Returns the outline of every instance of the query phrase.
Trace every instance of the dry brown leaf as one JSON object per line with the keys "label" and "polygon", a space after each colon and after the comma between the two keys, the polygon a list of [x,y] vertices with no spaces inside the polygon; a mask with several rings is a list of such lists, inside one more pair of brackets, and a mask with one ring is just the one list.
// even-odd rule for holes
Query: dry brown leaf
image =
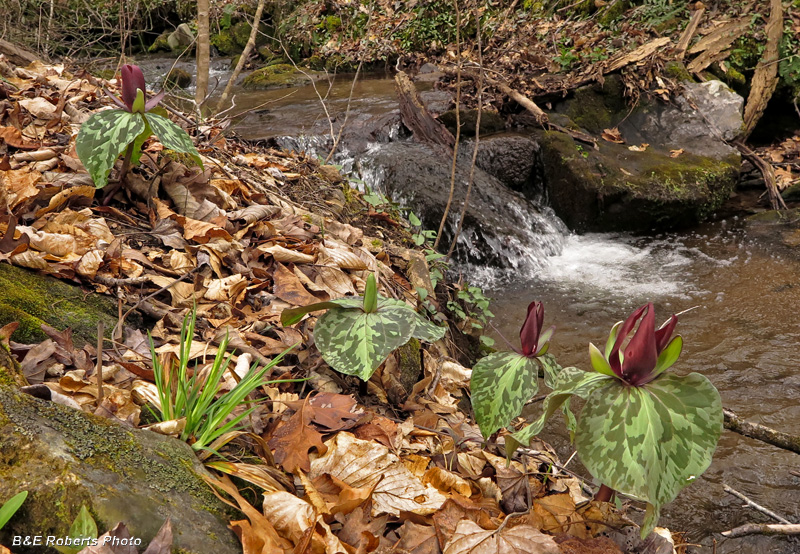
{"label": "dry brown leaf", "polygon": [[564,532],[571,533],[571,527],[583,527],[582,519],[576,511],[576,506],[572,496],[568,493],[561,493],[557,494],[552,494],[534,499],[532,512],[543,519],[542,530],[553,533],[559,533]]}
{"label": "dry brown leaf", "polygon": [[91,204],[97,189],[93,186],[74,186],[65,189],[53,196],[47,206],[38,210],[35,214],[37,218],[41,217],[46,214],[59,209],[69,202],[73,204],[81,204],[85,206]]}
{"label": "dry brown leaf", "polygon": [[684,153],[684,149],[680,148],[682,149],[676,149],[670,150],[670,154],[669,154],[671,158],[676,158],[683,154]]}
{"label": "dry brown leaf", "polygon": [[31,247],[42,252],[59,257],[63,257],[73,253],[81,255],[86,252],[77,252],[77,244],[75,239],[72,235],[51,233],[37,231],[30,227],[24,226],[18,226],[17,229],[28,235]]}
{"label": "dry brown leaf", "polygon": [[[158,287],[168,287],[167,290],[171,296],[171,305],[174,307],[182,307],[189,306],[194,302],[195,296],[194,284],[183,281],[176,282],[175,278],[169,277],[164,275],[148,274],[148,279]],[[194,345],[196,342],[191,346],[194,351]]]}
{"label": "dry brown leaf", "polygon": [[649,146],[649,144],[647,143],[643,143],[638,146],[634,145],[628,147],[628,150],[636,152],[642,152],[646,151]]}
{"label": "dry brown leaf", "polygon": [[356,488],[374,486],[372,511],[373,515],[385,513],[398,515],[402,512],[409,512],[419,515],[429,515],[441,507],[446,498],[433,487],[426,486],[407,469],[399,459],[384,446],[370,441],[363,441],[346,432],[341,432],[325,443],[329,451],[312,462],[309,478],[313,479],[324,474],[329,474]]}
{"label": "dry brown leaf", "polygon": [[444,494],[457,493],[467,498],[471,497],[471,487],[467,481],[461,477],[440,467],[435,467],[428,470],[422,477],[422,483],[431,485]]}
{"label": "dry brown leaf", "polygon": [[236,274],[225,278],[213,280],[207,284],[207,289],[203,297],[208,300],[222,302],[227,302],[233,305],[238,304],[244,294],[246,288],[248,283],[246,278],[240,274]]}
{"label": "dry brown leaf", "polygon": [[322,265],[326,265],[343,269],[356,270],[363,270],[368,268],[368,264],[363,261],[359,255],[348,247],[329,240],[326,245],[319,248],[320,253],[319,262]]}
{"label": "dry brown leaf", "polygon": [[624,141],[618,128],[615,127],[610,129],[604,129],[601,135],[603,139],[609,142],[620,144],[624,144]]}
{"label": "dry brown leaf", "polygon": [[794,176],[789,168],[778,167],[774,169],[776,184],[779,190],[783,190],[788,187],[792,185],[794,181]]}
{"label": "dry brown leaf", "polygon": [[19,100],[19,105],[26,110],[37,119],[48,120],[54,118],[56,115],[56,106],[51,103],[44,98],[37,95],[36,97],[23,99]]}
{"label": "dry brown leaf", "polygon": [[411,521],[405,521],[401,528],[396,531],[400,539],[396,545],[396,549],[413,554],[440,554],[439,542],[436,535],[436,531],[433,526],[418,524]]}
{"label": "dry brown leaf", "polygon": [[83,255],[75,267],[77,273],[80,275],[89,279],[94,279],[98,270],[103,264],[104,253],[100,250],[94,249]]}
{"label": "dry brown leaf", "polygon": [[346,273],[339,269],[334,267],[324,266],[317,266],[315,269],[317,275],[315,279],[315,283],[326,291],[330,295],[331,299],[336,299],[350,295],[355,295],[356,291],[351,280]]}
{"label": "dry brown leaf", "polygon": [[491,530],[485,530],[471,520],[464,520],[459,522],[454,534],[443,550],[443,554],[560,554],[560,550],[552,536],[544,534],[530,525],[519,525],[515,527],[502,529],[499,533]]}
{"label": "dry brown leaf", "polygon": [[288,471],[292,472],[299,468],[307,473],[310,469],[309,449],[314,448],[321,454],[326,453],[327,447],[321,440],[322,436],[310,425],[312,416],[311,410],[306,410],[307,398],[300,407],[289,419],[276,430],[269,442],[269,447],[275,450],[274,457],[275,461]]}
{"label": "dry brown leaf", "polygon": [[309,503],[286,491],[264,493],[262,510],[264,515],[279,534],[296,545],[303,536],[304,532],[315,523],[317,517],[313,507]]}
{"label": "dry brown leaf", "polygon": [[7,189],[8,195],[8,207],[13,210],[22,203],[35,197],[39,194],[39,189],[35,186],[42,178],[41,173],[35,171],[31,172],[29,168],[25,167],[17,170],[0,171],[0,183]]}
{"label": "dry brown leaf", "polygon": [[320,300],[307,291],[295,274],[280,263],[276,263],[273,274],[274,288],[274,294],[284,301],[296,306],[300,306],[314,303]]}
{"label": "dry brown leaf", "polygon": [[318,477],[311,482],[315,490],[325,502],[325,513],[335,514],[339,513],[348,514],[367,500],[373,492],[373,487],[365,487],[357,488],[353,487],[333,476],[328,474],[325,474]]}
{"label": "dry brown leaf", "polygon": [[170,420],[159,422],[143,427],[145,429],[155,432],[159,434],[177,437],[185,429],[186,423],[186,418],[183,417],[176,420]]}
{"label": "dry brown leaf", "polygon": [[314,263],[316,257],[295,250],[291,250],[278,245],[270,245],[272,246],[261,245],[256,249],[271,255],[277,262],[288,263]]}

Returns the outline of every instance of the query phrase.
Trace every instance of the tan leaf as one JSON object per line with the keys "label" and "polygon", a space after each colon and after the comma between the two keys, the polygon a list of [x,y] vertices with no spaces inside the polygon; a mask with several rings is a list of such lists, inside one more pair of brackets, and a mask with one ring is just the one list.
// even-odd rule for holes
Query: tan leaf
{"label": "tan leaf", "polygon": [[301,306],[314,303],[320,300],[307,291],[295,274],[280,263],[276,263],[273,275],[274,285],[274,294],[283,300],[297,306]]}
{"label": "tan leaf", "polygon": [[329,450],[326,454],[312,461],[309,476],[312,480],[323,474],[329,474],[354,487],[365,487],[374,486],[372,510],[373,515],[384,513],[398,515],[402,512],[409,512],[419,515],[428,515],[439,509],[446,499],[442,494],[432,487],[425,485],[408,470],[401,461],[384,446],[370,441],[357,440],[351,433],[341,432],[325,443]]}
{"label": "tan leaf", "polygon": [[325,474],[318,477],[311,482],[315,490],[326,503],[326,513],[334,514],[339,513],[348,514],[367,500],[373,492],[373,487],[367,487],[355,488],[345,483],[334,476]]}
{"label": "tan leaf", "polygon": [[247,279],[239,273],[225,278],[212,280],[207,286],[208,287],[204,297],[209,300],[223,302],[229,302],[234,305],[238,303],[240,295],[243,294],[247,286]]}
{"label": "tan leaf", "polygon": [[543,518],[542,530],[555,533],[564,532],[570,533],[570,523],[576,523],[581,522],[582,518],[576,513],[576,508],[575,503],[571,495],[566,493],[552,494],[534,499],[533,504],[533,512]]}
{"label": "tan leaf", "polygon": [[435,467],[428,470],[422,477],[422,483],[431,485],[441,492],[447,494],[455,492],[467,498],[471,497],[471,488],[468,482],[461,477],[440,467]]}
{"label": "tan leaf", "polygon": [[[70,235],[62,234],[48,233],[34,230],[33,228],[25,226],[18,226],[17,229],[27,234],[30,240],[30,244],[34,249],[59,257],[63,257],[71,253],[76,253],[76,242],[75,237]],[[79,255],[84,252],[77,252]]]}
{"label": "tan leaf", "polygon": [[14,265],[27,268],[47,271],[49,270],[49,266],[42,253],[31,250],[28,250],[11,256],[10,259]]}
{"label": "tan leaf", "polygon": [[356,290],[347,274],[338,268],[325,266],[319,266],[315,268],[317,275],[315,281],[317,285],[323,288],[330,295],[331,299],[337,299],[349,295],[356,295]]}
{"label": "tan leaf", "polygon": [[176,420],[170,420],[156,423],[142,427],[145,429],[164,435],[173,436],[177,437],[185,429],[186,423],[186,418],[183,417]]}
{"label": "tan leaf", "polygon": [[33,116],[38,119],[48,120],[54,118],[56,114],[57,107],[45,99],[39,96],[32,98],[19,100],[19,104]]}
{"label": "tan leaf", "polygon": [[443,554],[559,554],[560,550],[552,536],[544,534],[530,525],[519,525],[515,527],[502,529],[499,533],[489,530],[485,530],[469,519],[459,522],[454,534],[444,547]]}
{"label": "tan leaf", "polygon": [[77,202],[81,202],[83,206],[90,205],[96,192],[95,186],[72,186],[58,193],[51,198],[47,206],[38,210],[35,214],[37,218],[41,217],[46,214],[59,209],[68,202],[72,202],[73,206]]}
{"label": "tan leaf", "polygon": [[186,273],[195,267],[194,258],[185,252],[178,250],[171,250],[169,256],[169,267],[180,273]]}
{"label": "tan leaf", "polygon": [[314,263],[316,257],[295,250],[291,250],[278,245],[267,246],[264,245],[257,247],[257,250],[270,254],[276,261],[284,263]]}
{"label": "tan leaf", "polygon": [[642,144],[638,146],[634,145],[628,147],[629,150],[632,151],[638,152],[642,152],[646,151],[650,144],[646,143],[642,143]]}
{"label": "tan leaf", "polygon": [[358,270],[368,269],[368,265],[354,252],[349,248],[345,246],[336,244],[331,241],[327,241],[326,246],[320,246],[320,257],[319,264],[342,268],[343,269]]}
{"label": "tan leaf", "polygon": [[168,287],[167,290],[171,296],[171,305],[175,307],[180,307],[192,304],[195,298],[194,284],[183,281],[176,282],[175,278],[169,277],[164,275],[148,274],[148,279],[159,287]]}
{"label": "tan leaf", "polygon": [[396,531],[400,539],[395,546],[399,551],[406,552],[410,554],[439,554],[440,550],[435,528],[433,526],[420,524],[409,521],[405,521],[401,528]]}
{"label": "tan leaf", "polygon": [[684,149],[680,148],[682,149],[676,149],[670,150],[670,154],[669,154],[671,158],[676,158],[683,154],[684,153]]}
{"label": "tan leaf", "polygon": [[24,202],[38,196],[39,190],[35,185],[43,178],[40,172],[32,172],[27,168],[16,170],[0,171],[0,183],[3,183],[8,192],[8,206],[12,210]]}
{"label": "tan leaf", "polygon": [[82,276],[90,279],[94,279],[98,270],[102,264],[104,255],[102,251],[95,249],[84,254],[76,266],[76,272]]}
{"label": "tan leaf", "polygon": [[625,142],[621,135],[620,130],[616,127],[609,129],[604,129],[601,136],[606,141],[619,144],[623,144]]}
{"label": "tan leaf", "polygon": [[774,169],[776,181],[777,186],[780,191],[788,187],[794,182],[794,178],[792,173],[789,168],[778,167]]}
{"label": "tan leaf", "polygon": [[298,411],[293,414],[286,423],[277,428],[269,442],[269,447],[275,450],[274,457],[276,462],[291,473],[298,468],[308,472],[310,468],[309,450],[315,448],[320,454],[324,454],[328,447],[321,442],[322,435],[310,425],[312,416],[311,410],[306,409],[308,399],[303,402]]}
{"label": "tan leaf", "polygon": [[275,529],[279,535],[295,544],[299,542],[306,530],[315,524],[316,516],[314,509],[309,503],[286,491],[264,493],[263,506],[263,514]]}

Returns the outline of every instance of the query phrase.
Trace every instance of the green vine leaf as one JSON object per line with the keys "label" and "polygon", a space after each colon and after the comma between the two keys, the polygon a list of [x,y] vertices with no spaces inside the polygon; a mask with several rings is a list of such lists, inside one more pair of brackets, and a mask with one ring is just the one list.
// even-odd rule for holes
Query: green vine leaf
{"label": "green vine leaf", "polygon": [[679,491],[689,484],[709,466],[722,429],[722,407],[719,393],[705,376],[694,373],[687,376],[665,375],[641,387],[631,387],[618,380],[608,379],[589,394],[578,424],[575,440],[578,453],[583,463],[593,476],[611,488],[644,500],[649,504],[641,534],[644,538],[655,526],[662,506],[676,497]]}
{"label": "green vine leaf", "polygon": [[116,160],[129,144],[145,131],[145,122],[141,114],[135,114],[120,110],[107,110],[92,115],[81,127],[76,142],[76,151],[81,161],[88,171],[97,188],[103,188],[107,183],[109,174]]}
{"label": "green vine leaf", "polygon": [[152,112],[144,115],[147,120],[153,132],[165,147],[176,152],[187,154],[203,169],[202,160],[193,143],[190,136],[180,127],[168,119]]}
{"label": "green vine leaf", "polygon": [[496,352],[484,357],[474,365],[470,385],[472,404],[476,420],[483,436],[488,437],[499,429],[507,426],[521,411],[523,407],[538,390],[538,367],[534,358],[529,358],[515,352]]}

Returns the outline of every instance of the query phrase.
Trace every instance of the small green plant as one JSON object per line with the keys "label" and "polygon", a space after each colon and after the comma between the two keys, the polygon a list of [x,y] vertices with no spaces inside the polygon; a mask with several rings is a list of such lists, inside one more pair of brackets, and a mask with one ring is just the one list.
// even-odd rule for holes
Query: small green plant
{"label": "small green plant", "polygon": [[22,491],[5,502],[0,508],[0,528],[1,530],[8,521],[17,511],[21,506],[27,497],[29,491]]}
{"label": "small green plant", "polygon": [[152,338],[150,340],[154,377],[160,403],[159,414],[153,414],[160,422],[185,418],[185,426],[180,436],[182,440],[190,441],[194,450],[210,450],[210,445],[225,434],[238,429],[241,423],[255,408],[248,409],[231,418],[232,413],[240,406],[248,403],[247,396],[261,385],[299,381],[303,380],[286,380],[264,381],[264,375],[281,360],[293,347],[286,350],[259,370],[256,362],[234,388],[216,398],[222,377],[230,364],[231,356],[225,356],[228,342],[227,335],[220,343],[213,364],[204,378],[197,369],[190,378],[188,371],[197,310],[193,308],[183,321],[177,365],[166,369],[159,361]]}
{"label": "small green plant", "polygon": [[544,308],[541,303],[534,301],[529,305],[526,318],[520,331],[521,351],[495,352],[484,357],[474,365],[470,387],[472,404],[476,420],[483,435],[486,439],[500,429],[509,425],[513,419],[519,415],[523,407],[538,390],[538,375],[540,366],[544,372],[546,384],[552,388],[558,368],[553,357],[547,355],[550,340],[555,327],[543,331]]}
{"label": "small green plant", "polygon": [[434,324],[419,314],[405,302],[384,297],[378,293],[374,273],[367,277],[364,297],[347,297],[282,311],[281,320],[284,327],[299,322],[306,313],[322,310],[329,310],[317,319],[314,331],[315,342],[325,361],[339,372],[357,376],[366,382],[393,350],[405,344],[412,338],[432,342],[441,339],[447,330]]}
{"label": "small green plant", "polygon": [[563,368],[558,374],[551,392],[545,400],[542,417],[506,439],[507,455],[511,455],[517,444],[525,444],[543,428],[545,422],[557,408],[575,395],[586,400],[576,424],[574,440],[577,452],[588,471],[603,484],[597,498],[608,501],[615,490],[647,502],[647,509],[641,531],[642,538],[652,531],[658,520],[661,507],[675,498],[679,492],[708,468],[722,430],[723,416],[720,395],[708,378],[695,372],[682,377],[664,372],[678,360],[683,342],[680,336],[672,337],[677,321],[675,314],[660,329],[655,329],[654,308],[652,303],[637,309],[623,322],[617,323],[612,329],[603,352],[590,344],[591,373],[573,367]]}
{"label": "small green plant", "polygon": [[82,505],[81,509],[72,524],[68,532],[64,545],[55,545],[54,548],[63,554],[75,554],[82,550],[88,546],[96,545],[96,540],[98,537],[98,529],[95,521],[86,506]]}
{"label": "small green plant", "polygon": [[[467,284],[456,293],[456,299],[448,301],[447,306],[451,313],[463,322],[462,329],[465,332],[480,331],[484,330],[489,321],[495,315],[489,310],[490,299],[486,297],[481,287]],[[491,346],[491,338],[482,336],[480,341],[487,346]]]}
{"label": "small green plant", "polygon": [[202,161],[189,136],[185,131],[167,118],[155,113],[147,113],[159,103],[164,95],[163,91],[146,100],[144,76],[140,68],[134,65],[122,65],[122,100],[103,89],[121,109],[115,110],[105,110],[94,114],[82,125],[76,140],[76,151],[81,161],[88,171],[97,188],[102,188],[107,184],[109,173],[120,155],[124,150],[125,158],[119,180],[121,182],[130,164],[136,164],[141,156],[141,146],[154,133],[165,147],[179,153],[188,154],[202,169]]}

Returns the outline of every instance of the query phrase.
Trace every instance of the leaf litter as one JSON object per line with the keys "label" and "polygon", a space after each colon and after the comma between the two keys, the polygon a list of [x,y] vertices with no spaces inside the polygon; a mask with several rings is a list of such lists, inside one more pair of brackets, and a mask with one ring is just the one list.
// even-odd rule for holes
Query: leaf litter
{"label": "leaf litter", "polygon": [[[160,362],[168,366],[177,358],[182,318],[196,304],[197,328],[190,354],[195,372],[206,372],[226,334],[233,361],[220,389],[232,389],[253,361],[263,362],[294,346],[269,379],[309,378],[305,381],[262,387],[251,399],[256,406],[244,429],[219,439],[224,458],[205,456],[214,492],[246,516],[229,524],[248,553],[365,553],[558,552],[568,538],[573,552],[622,552],[615,544],[593,551],[588,540],[632,524],[612,506],[590,502],[578,481],[543,442],[507,465],[501,448],[506,431],[501,431],[495,444],[485,444],[465,407],[471,371],[451,357],[455,345],[444,340],[421,351],[421,373],[415,383],[402,385],[399,362],[394,353],[366,385],[329,369],[312,343],[317,311],[290,328],[280,326],[282,310],[363,293],[367,275],[375,272],[383,295],[417,306],[422,299],[408,281],[408,265],[419,261],[408,231],[372,216],[357,192],[347,190],[348,202],[323,200],[341,196],[341,179],[310,158],[236,140],[210,125],[193,137],[207,170],[190,167],[151,138],[143,147],[142,165],[132,170],[127,185],[111,199],[103,199],[76,158],[73,144],[81,121],[107,104],[99,87],[113,85],[86,74],[36,62],[26,68],[16,68],[0,57],[0,72],[10,87],[0,106],[0,201],[9,215],[0,219],[0,253],[5,261],[81,285],[86,290],[117,298],[122,316],[99,353],[96,345],[75,346],[70,330],[44,329],[49,338],[36,346],[13,342],[13,324],[0,331],[5,343],[18,358],[32,394],[135,427],[150,423],[145,405],[158,405],[148,339],[124,320],[134,308],[146,315]],[[256,486],[263,498],[252,504],[228,478],[228,474]],[[167,552],[172,542],[172,531],[167,523],[146,552]],[[181,420],[148,427],[172,436],[181,432]],[[122,523],[108,533],[121,538],[128,533]],[[92,547],[83,552],[123,552]]]}

